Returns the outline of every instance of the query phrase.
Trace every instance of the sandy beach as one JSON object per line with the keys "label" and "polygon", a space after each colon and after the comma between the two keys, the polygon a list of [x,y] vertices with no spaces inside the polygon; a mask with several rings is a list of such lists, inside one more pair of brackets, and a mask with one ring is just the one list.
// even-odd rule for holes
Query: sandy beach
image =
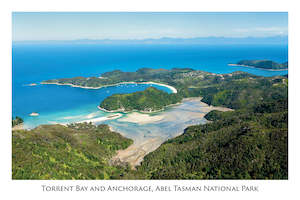
{"label": "sandy beach", "polygon": [[151,82],[144,82],[139,84],[150,84],[162,86],[169,88],[172,92],[173,93],[177,93],[177,89],[174,87],[166,84]]}
{"label": "sandy beach", "polygon": [[148,114],[144,114],[136,112],[133,112],[126,115],[126,116],[120,119],[117,120],[123,122],[128,122],[140,124],[143,124],[156,122],[162,120],[164,117],[161,115],[156,115],[152,116]]}

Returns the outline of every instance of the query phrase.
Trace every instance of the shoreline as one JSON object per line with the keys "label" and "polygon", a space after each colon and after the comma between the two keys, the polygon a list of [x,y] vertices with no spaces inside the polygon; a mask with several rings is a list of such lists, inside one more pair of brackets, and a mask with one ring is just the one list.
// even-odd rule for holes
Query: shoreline
{"label": "shoreline", "polygon": [[96,87],[94,87],[80,86],[69,83],[63,83],[65,84],[55,82],[51,83],[47,82],[42,82],[39,84],[44,84],[44,85],[48,84],[57,85],[62,85],[74,87],[86,89],[98,89],[107,87],[116,86],[124,84],[148,84],[157,85],[161,86],[166,87],[172,91],[172,93],[177,93],[177,89],[174,87],[166,84],[153,82],[122,82],[114,84],[107,85]]}
{"label": "shoreline", "polygon": [[263,70],[268,71],[288,71],[288,68],[284,69],[269,69],[257,67],[245,65],[235,64],[228,64],[228,66],[235,66],[239,67],[237,66],[251,68]]}
{"label": "shoreline", "polygon": [[173,104],[168,105],[163,108],[159,110],[149,111],[142,111],[134,109],[129,111],[125,111],[124,109],[112,110],[110,111],[103,108],[98,105],[97,108],[102,111],[104,112],[111,113],[116,113],[120,112],[126,114],[136,112],[144,114],[152,114],[164,111],[166,108],[182,104],[182,102],[177,102],[179,103]]}
{"label": "shoreline", "polygon": [[[170,138],[164,138],[158,134],[156,137],[152,137],[145,140],[136,140],[130,137],[126,136],[126,134],[122,133],[122,130],[116,130],[125,137],[133,139],[134,143],[125,149],[118,151],[116,155],[111,158],[110,162],[116,165],[125,163],[129,163],[132,169],[135,169],[135,167],[140,165],[143,160],[145,156],[154,151],[162,145],[166,140]],[[138,125],[142,125],[150,123],[159,123],[168,120],[172,120],[172,118],[170,119],[170,114],[162,112],[156,115],[152,115],[138,112],[131,112],[124,117],[117,120],[123,122],[135,123]],[[218,110],[224,112],[229,111],[233,111],[233,109],[217,106],[211,106],[201,101],[204,97],[192,97],[188,98],[184,98],[181,103],[176,106],[178,106],[185,102],[191,101],[191,102],[195,101],[199,101],[201,105],[201,113],[197,113],[198,116],[204,118],[205,114],[213,110]],[[172,139],[184,133],[184,131],[180,131],[173,134]],[[208,119],[206,123],[209,123]],[[191,126],[190,124],[186,127]],[[194,123],[194,125],[198,123]]]}

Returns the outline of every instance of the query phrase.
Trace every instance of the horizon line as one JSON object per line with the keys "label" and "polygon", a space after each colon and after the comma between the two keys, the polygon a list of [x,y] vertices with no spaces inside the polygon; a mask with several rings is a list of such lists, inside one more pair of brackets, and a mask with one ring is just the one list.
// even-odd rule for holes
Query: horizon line
{"label": "horizon line", "polygon": [[156,38],[130,39],[111,39],[107,38],[99,39],[86,38],[70,39],[58,39],[40,40],[12,40],[12,42],[61,42],[68,41],[66,42],[77,41],[105,41],[103,40],[110,41],[135,41],[154,40],[172,39],[177,40],[175,39],[182,40],[201,39],[246,39],[258,39],[277,38],[288,38],[288,35],[276,35],[272,36],[250,36],[236,37],[220,36],[206,36],[200,37],[202,36],[196,37],[192,37],[188,38],[184,37],[164,37]]}

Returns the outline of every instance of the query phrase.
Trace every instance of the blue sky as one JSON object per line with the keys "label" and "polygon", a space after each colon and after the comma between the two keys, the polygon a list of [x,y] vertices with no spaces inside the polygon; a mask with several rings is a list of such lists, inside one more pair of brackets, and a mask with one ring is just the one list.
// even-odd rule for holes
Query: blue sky
{"label": "blue sky", "polygon": [[33,40],[65,40],[88,39],[138,39],[167,37],[182,38],[207,37],[213,36],[218,37],[268,37],[288,34],[288,13],[127,13],[111,13],[107,12],[99,13],[73,13],[69,12],[65,13],[51,13],[46,12],[42,13],[30,13],[14,12],[12,15],[12,37],[14,41]]}

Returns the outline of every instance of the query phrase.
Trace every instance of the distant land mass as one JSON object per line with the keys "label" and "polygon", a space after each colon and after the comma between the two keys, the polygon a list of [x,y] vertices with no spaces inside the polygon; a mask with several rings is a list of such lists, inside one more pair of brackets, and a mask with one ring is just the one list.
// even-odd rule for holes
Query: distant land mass
{"label": "distant land mass", "polygon": [[52,40],[42,41],[34,40],[28,41],[13,41],[13,44],[126,44],[183,44],[203,44],[207,45],[228,44],[283,44],[288,45],[288,36],[274,36],[272,37],[206,37],[184,38],[176,38],[164,37],[157,39],[127,39],[121,40],[101,39],[97,40],[93,39],[89,39],[67,40]]}
{"label": "distant land mass", "polygon": [[288,68],[288,62],[280,63],[275,62],[270,60],[241,60],[236,64],[232,64],[230,65],[235,65],[248,67],[252,67],[264,69],[275,70],[287,70]]}

